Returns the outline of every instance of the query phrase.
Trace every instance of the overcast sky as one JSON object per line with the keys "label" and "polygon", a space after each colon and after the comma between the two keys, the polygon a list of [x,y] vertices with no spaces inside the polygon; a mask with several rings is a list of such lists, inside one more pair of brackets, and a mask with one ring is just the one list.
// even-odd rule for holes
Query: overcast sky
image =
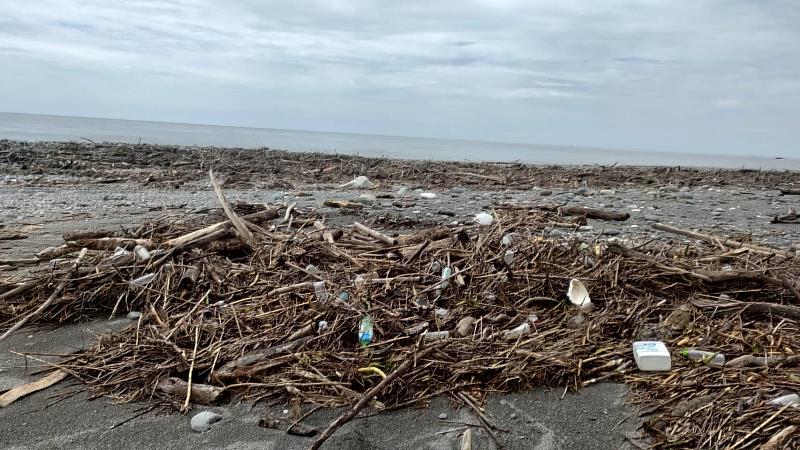
{"label": "overcast sky", "polygon": [[450,0],[355,1],[325,0],[127,1],[5,0],[0,3],[0,111],[399,135],[443,137],[632,149],[800,156],[800,3],[795,0],[578,1]]}

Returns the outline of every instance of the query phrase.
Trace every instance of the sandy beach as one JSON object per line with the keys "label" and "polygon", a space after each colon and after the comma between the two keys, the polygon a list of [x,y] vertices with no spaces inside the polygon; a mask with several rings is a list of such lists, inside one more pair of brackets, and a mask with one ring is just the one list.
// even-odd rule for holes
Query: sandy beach
{"label": "sandy beach", "polygon": [[[278,151],[97,143],[18,142],[0,140],[0,244],[4,260],[29,258],[42,249],[61,244],[64,232],[134,229],[147,220],[187,220],[199,217],[224,217],[208,181],[208,169],[215,169],[230,203],[285,205],[321,212],[326,223],[344,227],[356,221],[410,230],[439,225],[471,223],[475,215],[511,204],[526,208],[579,206],[628,213],[631,218],[618,222],[591,220],[582,227],[545,229],[547,236],[568,236],[601,241],[691,243],[691,239],[655,231],[650,225],[659,223],[793,252],[800,248],[800,225],[769,223],[800,203],[800,196],[783,195],[780,189],[800,188],[800,172],[784,171],[732,170],[671,167],[578,166],[536,166],[514,163],[472,163],[417,161]],[[112,448],[118,445],[158,445],[164,435],[173,437],[167,448],[304,448],[307,441],[255,426],[264,409],[235,404],[214,407],[226,419],[213,431],[198,436],[189,429],[188,417],[177,414],[139,413],[138,405],[110,405],[108,399],[88,400],[84,392],[55,403],[52,395],[77,392],[81,386],[71,382],[33,395],[0,412],[0,445],[6,448],[48,448],[55,447]],[[602,383],[563,398],[558,387],[494,397],[487,406],[512,436],[506,448],[635,448],[643,420],[626,400],[627,386],[614,383]],[[468,414],[441,400],[424,410],[407,409],[352,422],[328,448],[456,448],[457,436],[446,431],[455,426],[437,416],[469,420]],[[0,345],[0,392],[31,379],[36,363],[11,352],[57,352],[89,346],[94,338],[87,330],[106,332],[127,325],[127,321],[110,322],[94,317],[82,317],[83,322],[63,328],[25,328]],[[9,280],[25,275],[28,266],[0,265],[0,279]],[[361,175],[377,185],[370,190],[340,187]],[[308,419],[321,427],[337,415],[324,409]],[[495,448],[491,440],[477,429],[476,448]],[[326,206],[329,201],[344,201],[356,205],[350,209]],[[578,433],[570,422],[581,422]]]}

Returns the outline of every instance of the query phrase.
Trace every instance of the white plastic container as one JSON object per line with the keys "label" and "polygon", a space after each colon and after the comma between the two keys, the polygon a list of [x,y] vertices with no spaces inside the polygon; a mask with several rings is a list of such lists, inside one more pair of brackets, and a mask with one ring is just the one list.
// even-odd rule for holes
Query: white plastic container
{"label": "white plastic container", "polygon": [[640,341],[633,343],[633,353],[638,369],[644,371],[667,371],[671,370],[671,354],[662,341]]}

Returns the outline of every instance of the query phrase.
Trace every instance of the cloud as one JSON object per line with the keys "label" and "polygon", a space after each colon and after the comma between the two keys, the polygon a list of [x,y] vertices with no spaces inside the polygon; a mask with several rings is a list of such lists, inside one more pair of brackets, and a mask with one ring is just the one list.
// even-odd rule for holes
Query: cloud
{"label": "cloud", "polygon": [[[792,150],[800,135],[785,117],[800,115],[800,28],[800,11],[790,0],[699,0],[692,2],[613,0],[520,1],[516,0],[427,1],[285,0],[234,0],[223,2],[182,0],[110,2],[97,0],[10,0],[0,3],[0,60],[7,69],[0,73],[0,98],[19,99],[0,108],[13,111],[121,117],[231,124],[469,138],[664,150],[755,151],[765,146]],[[103,102],[69,101],[71,87],[90,81]],[[19,90],[30,83],[24,72],[36,69],[40,85],[27,87],[27,95],[43,98],[26,102]],[[774,124],[754,134],[735,131],[755,122]],[[717,117],[718,110],[734,108],[738,116]],[[678,140],[675,129],[689,130]]]}

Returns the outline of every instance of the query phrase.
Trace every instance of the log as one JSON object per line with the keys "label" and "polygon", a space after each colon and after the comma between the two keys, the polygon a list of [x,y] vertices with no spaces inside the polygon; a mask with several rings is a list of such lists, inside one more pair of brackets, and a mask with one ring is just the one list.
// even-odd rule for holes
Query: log
{"label": "log", "polygon": [[251,352],[225,364],[218,369],[212,372],[212,378],[220,382],[224,382],[235,378],[235,373],[276,357],[287,353],[296,351],[312,339],[314,336],[309,336],[300,339],[276,346]]}
{"label": "log", "polygon": [[777,255],[789,258],[794,258],[794,253],[788,251],[739,242],[728,239],[720,238],[700,233],[682,229],[659,223],[655,223],[650,226],[654,229],[703,241],[712,245],[716,245],[721,244],[727,247],[734,248],[743,248],[771,255]]}
{"label": "log", "polygon": [[69,375],[65,372],[59,369],[52,372],[48,375],[36,381],[15,387],[0,396],[0,409],[10,405],[19,399],[33,393],[47,388],[61,381]]}
{"label": "log", "polygon": [[560,208],[561,215],[576,216],[582,216],[593,219],[616,221],[624,221],[630,218],[630,214],[603,209],[599,209],[576,206],[564,207]]}
{"label": "log", "polygon": [[354,222],[353,227],[360,232],[377,240],[391,246],[397,245],[398,241],[375,230],[369,228],[358,222]]}
{"label": "log", "polygon": [[[204,405],[208,405],[214,402],[223,392],[224,388],[210,385],[193,383],[192,386],[190,400],[195,403]],[[157,385],[157,389],[173,397],[178,398],[185,396],[188,389],[188,382],[176,377],[171,377],[164,381],[160,381]]]}
{"label": "log", "polygon": [[213,170],[209,169],[209,173],[210,181],[220,203],[226,215],[236,230],[240,238],[244,242],[252,248],[255,248],[255,239],[252,233],[248,228],[245,222],[235,212],[226,199],[214,175]]}
{"label": "log", "polygon": [[780,191],[782,195],[800,195],[800,189],[796,188],[779,188],[779,192]]}

